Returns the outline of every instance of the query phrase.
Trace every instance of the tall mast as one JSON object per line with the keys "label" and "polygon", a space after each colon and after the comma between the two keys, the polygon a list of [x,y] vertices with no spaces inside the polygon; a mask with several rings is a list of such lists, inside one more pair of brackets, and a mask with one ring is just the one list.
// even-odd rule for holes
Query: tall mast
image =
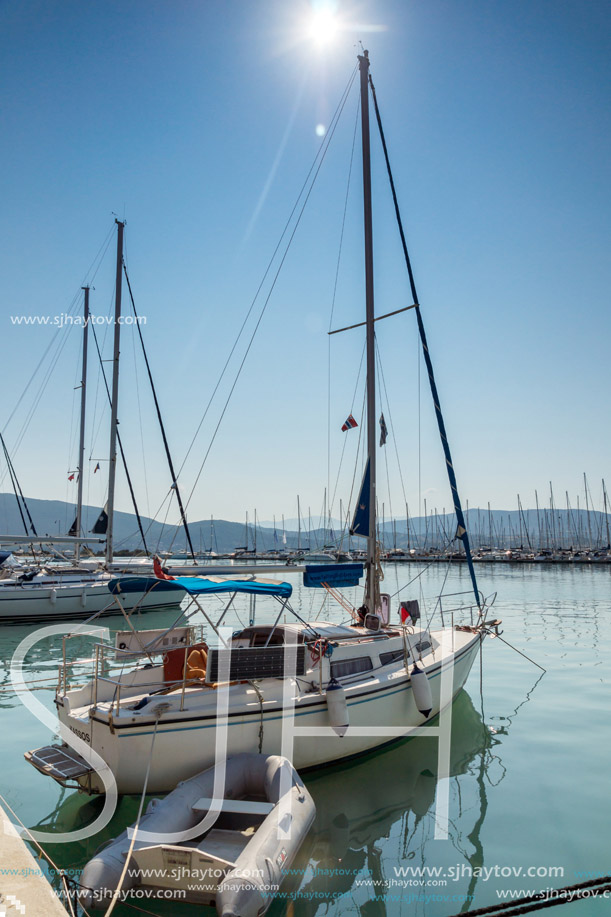
{"label": "tall mast", "polygon": [[379,606],[379,586],[376,576],[376,431],[374,312],[373,248],[371,175],[370,152],[369,108],[368,80],[369,76],[369,62],[368,51],[364,50],[359,57],[362,146],[365,265],[367,400],[367,436],[369,471],[369,521],[367,545],[365,604],[370,612],[374,612]]}
{"label": "tall mast", "polygon": [[297,494],[297,503],[298,525],[298,539],[297,550],[300,551],[301,549],[301,525],[300,502],[300,498]]}
{"label": "tall mast", "polygon": [[407,543],[407,547],[408,553],[410,550],[410,540],[409,517],[409,511],[407,501],[405,505],[406,511],[406,527]]}
{"label": "tall mast", "polygon": [[559,535],[558,538],[556,534],[555,515],[555,508],[552,483],[550,480],[550,512],[551,522],[552,544],[552,548],[558,548]]}
{"label": "tall mast", "polygon": [[[89,316],[89,287],[86,286],[82,288],[84,292],[84,321],[82,367],[81,396],[80,429],[78,468],[78,488],[75,533],[80,538],[82,531],[82,513],[83,479],[85,444],[86,385],[87,371],[88,330]],[[81,541],[76,543],[75,558],[77,565],[80,561]]]}
{"label": "tall mast", "polygon": [[592,551],[593,544],[591,524],[590,513],[590,508],[588,496],[588,488],[586,474],[584,471],[584,486],[587,516],[589,543],[588,549]]}
{"label": "tall mast", "polygon": [[114,518],[115,484],[116,475],[118,408],[118,395],[121,313],[123,254],[123,236],[125,223],[115,219],[117,227],[117,245],[114,334],[113,369],[111,405],[111,416],[108,495],[107,511],[108,519],[106,538],[106,562],[111,563],[113,559],[113,540]]}
{"label": "tall mast", "polygon": [[604,504],[604,511],[606,524],[607,544],[607,550],[611,546],[609,528],[609,522],[607,504],[607,495],[605,483],[604,479],[602,479],[602,484]]}

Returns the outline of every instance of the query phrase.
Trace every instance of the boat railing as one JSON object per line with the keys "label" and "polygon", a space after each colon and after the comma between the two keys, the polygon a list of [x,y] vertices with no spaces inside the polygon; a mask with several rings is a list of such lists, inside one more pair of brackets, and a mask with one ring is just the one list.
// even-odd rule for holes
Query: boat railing
{"label": "boat railing", "polygon": [[[70,688],[82,687],[82,684],[74,685],[70,676],[74,668],[83,666],[88,663],[93,663],[93,670],[90,677],[95,681],[103,675],[108,676],[113,663],[120,664],[124,666],[126,662],[147,658],[152,662],[154,657],[162,656],[169,651],[180,648],[180,644],[173,646],[160,645],[158,641],[135,649],[124,648],[104,642],[94,642],[93,647],[94,653],[92,657],[84,659],[68,660],[67,647],[67,641],[78,634],[68,634],[63,637],[62,648],[62,661],[59,666],[58,679],[58,692],[65,692]],[[182,644],[186,647],[200,644],[205,641],[205,631],[202,625],[189,625],[188,643]],[[173,628],[168,628],[162,635],[171,632]],[[78,677],[83,677],[81,672]]]}
{"label": "boat railing", "polygon": [[[93,646],[93,654],[90,658],[71,661],[66,658],[66,648],[64,639],[63,659],[59,669],[57,695],[66,694],[68,690],[90,689],[89,701],[95,708],[99,703],[109,703],[109,709],[118,715],[122,696],[127,692],[138,694],[153,691],[157,693],[181,692],[180,709],[183,709],[186,687],[197,678],[189,675],[188,658],[191,649],[199,649],[202,644],[203,629],[198,629],[187,644],[179,645],[171,648],[156,646],[144,651],[119,648],[104,642],[96,642]],[[150,680],[146,674],[153,666],[159,671],[160,664],[154,657],[164,657],[169,653],[182,651],[184,656],[173,676],[165,670],[161,679]],[[115,672],[111,670],[119,655],[122,667],[126,662],[147,659],[149,664]],[[76,666],[80,667],[92,662],[92,670],[88,680],[86,675],[79,671],[78,683],[73,682],[71,676]],[[206,684],[205,678],[199,678],[200,684]],[[105,691],[103,685],[108,687]]]}
{"label": "boat railing", "polygon": [[460,616],[462,621],[468,615],[470,623],[473,626],[477,617],[480,615],[480,611],[485,605],[486,601],[480,592],[480,605],[472,601],[466,604],[459,602],[455,604],[444,605],[444,600],[451,599],[456,599],[456,597],[468,595],[473,596],[471,589],[454,593],[445,593],[438,596],[435,610],[439,608],[442,626],[445,627],[445,619],[449,616],[451,620],[451,626],[454,628],[455,618]]}

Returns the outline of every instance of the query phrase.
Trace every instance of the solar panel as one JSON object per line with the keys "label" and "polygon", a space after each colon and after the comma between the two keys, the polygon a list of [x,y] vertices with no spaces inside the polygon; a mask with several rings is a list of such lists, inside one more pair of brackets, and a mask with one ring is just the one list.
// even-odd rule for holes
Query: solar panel
{"label": "solar panel", "polygon": [[[229,681],[235,681],[268,678],[282,678],[285,674],[285,646],[269,646],[259,647],[232,648],[231,652]],[[287,652],[287,672],[292,664],[292,660],[296,657],[296,664],[295,675],[301,675],[305,674],[305,646],[301,644],[290,648]],[[210,649],[208,655],[206,678],[207,682],[217,682],[219,678],[219,657],[221,652],[226,653],[226,650]],[[223,660],[223,669],[227,661]]]}

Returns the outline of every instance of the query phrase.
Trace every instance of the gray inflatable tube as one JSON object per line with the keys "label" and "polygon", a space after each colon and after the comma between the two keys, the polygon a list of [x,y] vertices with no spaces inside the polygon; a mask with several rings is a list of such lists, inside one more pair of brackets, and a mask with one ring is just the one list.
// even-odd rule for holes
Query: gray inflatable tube
{"label": "gray inflatable tube", "polygon": [[[272,755],[240,754],[226,759],[224,799],[241,800],[251,797],[263,798],[273,806],[233,863],[228,863],[214,895],[217,910],[221,917],[260,917],[269,907],[288,868],[306,837],[315,817],[315,805],[297,772],[286,758]],[[144,848],[152,849],[150,840],[139,838],[142,831],[170,834],[192,828],[201,821],[205,813],[196,803],[214,795],[214,766],[179,785],[162,800],[152,800],[140,822],[131,861],[121,886],[122,893],[146,884],[140,875],[135,855]],[[118,885],[130,845],[129,834],[125,831],[95,855],[86,865],[80,879],[79,900],[85,908],[107,908]],[[172,850],[205,850],[215,856],[213,835],[208,842],[206,836],[181,843]],[[169,880],[166,887],[176,887]]]}

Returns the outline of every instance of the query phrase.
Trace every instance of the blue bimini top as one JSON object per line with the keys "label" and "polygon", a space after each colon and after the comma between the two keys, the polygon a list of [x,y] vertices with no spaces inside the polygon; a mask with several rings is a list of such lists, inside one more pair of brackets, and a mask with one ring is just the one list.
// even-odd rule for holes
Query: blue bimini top
{"label": "blue bimini top", "polygon": [[107,586],[112,594],[117,594],[149,591],[153,588],[160,591],[181,591],[193,595],[225,593],[243,593],[259,595],[268,595],[289,598],[293,592],[291,584],[258,576],[254,576],[247,578],[236,578],[185,576],[169,580],[157,579],[153,577],[123,577],[112,579]]}

